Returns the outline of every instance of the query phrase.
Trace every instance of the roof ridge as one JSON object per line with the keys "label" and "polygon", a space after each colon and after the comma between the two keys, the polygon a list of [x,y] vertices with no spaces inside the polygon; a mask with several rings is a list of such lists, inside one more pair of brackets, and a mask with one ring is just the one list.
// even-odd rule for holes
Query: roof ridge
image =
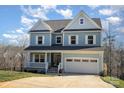
{"label": "roof ridge", "polygon": [[46,21],[65,21],[68,20],[66,21],[71,20],[73,19],[53,19],[51,20],[43,20]]}

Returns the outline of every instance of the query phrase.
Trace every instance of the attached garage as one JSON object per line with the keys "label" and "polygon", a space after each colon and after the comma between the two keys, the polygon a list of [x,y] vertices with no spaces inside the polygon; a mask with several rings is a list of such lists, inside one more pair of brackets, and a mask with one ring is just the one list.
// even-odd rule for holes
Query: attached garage
{"label": "attached garage", "polygon": [[100,61],[101,59],[99,55],[97,54],[87,54],[89,55],[85,54],[64,54],[64,60],[63,58],[64,62],[64,70],[65,72],[76,73],[91,74],[99,74],[102,68],[102,62]]}
{"label": "attached garage", "polygon": [[97,59],[85,58],[73,58],[69,57],[71,58],[66,58],[65,61],[65,72],[81,73],[87,73],[96,74],[97,73],[97,69],[98,63]]}

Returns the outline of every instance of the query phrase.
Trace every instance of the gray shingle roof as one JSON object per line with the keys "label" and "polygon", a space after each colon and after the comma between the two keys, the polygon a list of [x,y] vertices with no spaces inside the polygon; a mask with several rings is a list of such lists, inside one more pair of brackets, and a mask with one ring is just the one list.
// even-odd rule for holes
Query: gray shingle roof
{"label": "gray shingle roof", "polygon": [[[43,21],[50,26],[54,32],[61,32],[67,25],[71,20],[72,22],[72,19],[65,19],[61,20],[51,20]],[[93,21],[97,23],[100,27],[102,27],[101,23],[100,18],[92,18]],[[35,32],[35,31],[39,32],[40,30],[33,30],[29,32]],[[41,31],[42,31],[43,30],[41,30]]]}
{"label": "gray shingle roof", "polygon": [[89,50],[92,51],[102,51],[103,49],[103,47],[97,46],[91,46],[93,47],[89,46],[30,46],[24,49],[27,50],[46,50],[44,51],[49,50],[76,50],[89,51]]}

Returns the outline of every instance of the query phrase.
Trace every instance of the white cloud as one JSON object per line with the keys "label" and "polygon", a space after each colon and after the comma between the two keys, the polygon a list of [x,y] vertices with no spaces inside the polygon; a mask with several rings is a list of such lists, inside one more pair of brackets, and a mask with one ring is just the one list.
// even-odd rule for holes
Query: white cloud
{"label": "white cloud", "polygon": [[30,19],[25,16],[21,16],[21,21],[22,25],[29,29],[30,28],[32,27],[33,23],[37,22],[36,21],[36,19]]}
{"label": "white cloud", "polygon": [[115,11],[111,9],[103,9],[99,10],[99,12],[100,14],[109,16],[115,13],[117,11]]}
{"label": "white cloud", "polygon": [[46,14],[46,13],[45,9],[38,7],[40,8],[34,8],[34,9],[30,6],[29,5],[28,11],[30,15],[31,16],[37,18],[39,18],[47,20],[48,18]]}
{"label": "white cloud", "polygon": [[16,39],[18,36],[14,34],[3,34],[4,37],[10,39]]}
{"label": "white cloud", "polygon": [[88,5],[88,7],[92,8],[90,9],[95,9],[99,7],[99,5]]}
{"label": "white cloud", "polygon": [[52,9],[56,9],[57,6],[55,5],[41,5],[41,8],[44,8],[46,10]]}
{"label": "white cloud", "polygon": [[112,24],[114,25],[119,24],[120,24],[121,20],[122,21],[120,17],[112,16],[107,18],[106,17],[107,21],[108,21]]}
{"label": "white cloud", "polygon": [[32,8],[32,6],[28,6],[27,8],[23,6],[21,6],[21,9],[23,13],[29,16],[36,18],[40,18],[46,20],[50,19],[47,17],[47,13],[52,10],[55,10],[56,9],[56,5],[42,5],[36,8]]}
{"label": "white cloud", "polygon": [[70,9],[64,9],[66,10],[61,9],[60,10],[56,10],[56,12],[62,15],[63,16],[65,17],[63,18],[72,18],[72,10]]}
{"label": "white cloud", "polygon": [[24,33],[21,29],[17,29],[16,32],[18,33],[22,33],[20,34]]}
{"label": "white cloud", "polygon": [[123,32],[124,34],[124,27],[120,27],[116,29],[118,32]]}

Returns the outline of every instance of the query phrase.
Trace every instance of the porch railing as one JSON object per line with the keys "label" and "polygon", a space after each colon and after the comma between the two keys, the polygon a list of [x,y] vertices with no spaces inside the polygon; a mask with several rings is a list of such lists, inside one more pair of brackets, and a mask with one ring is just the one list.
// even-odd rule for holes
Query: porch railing
{"label": "porch railing", "polygon": [[25,66],[27,67],[40,68],[45,68],[45,63],[32,62],[27,62]]}
{"label": "porch railing", "polygon": [[37,62],[27,62],[25,65],[26,68],[44,68],[45,69],[45,73],[47,73],[48,69],[48,62],[39,63]]}

